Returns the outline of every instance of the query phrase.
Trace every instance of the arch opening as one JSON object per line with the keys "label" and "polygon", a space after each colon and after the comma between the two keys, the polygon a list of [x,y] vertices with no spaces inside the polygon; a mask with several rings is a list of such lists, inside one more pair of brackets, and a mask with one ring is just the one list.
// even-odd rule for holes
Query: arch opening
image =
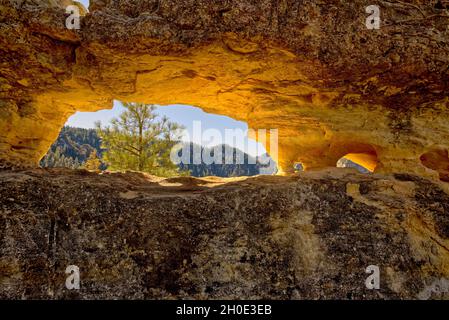
{"label": "arch opening", "polygon": [[345,145],[340,148],[345,153],[338,160],[336,164],[337,168],[353,168],[362,173],[371,173],[375,171],[379,163],[376,150],[373,146],[366,144],[360,143],[354,143],[356,144]]}
{"label": "arch opening", "polygon": [[354,168],[362,173],[373,173],[378,165],[378,160],[376,152],[367,152],[365,153],[348,153],[342,157],[337,161],[336,167],[341,168]]}
{"label": "arch opening", "polygon": [[[181,173],[189,172],[189,175],[197,177],[211,176],[228,177],[263,175],[269,175],[277,173],[277,166],[266,150],[263,144],[254,140],[247,123],[235,120],[229,117],[208,113],[196,107],[184,105],[175,105],[163,106],[155,105],[155,115],[160,119],[164,118],[183,127],[177,146],[180,155],[188,149],[189,160],[182,156],[182,163],[176,163]],[[104,149],[96,127],[96,122],[100,121],[103,125],[110,125],[113,119],[117,119],[125,110],[124,106],[119,101],[115,101],[113,109],[94,112],[78,112],[69,118],[58,137],[40,163],[41,167],[65,167],[75,169],[83,168],[90,169],[86,165],[92,157],[98,159],[101,166],[95,169],[106,170],[110,167],[103,157]],[[200,163],[194,161],[197,157],[196,153],[200,154]],[[213,159],[212,163],[206,161]]]}
{"label": "arch opening", "polygon": [[294,172],[300,172],[304,171],[304,167],[302,163],[298,162],[295,162],[293,165]]}

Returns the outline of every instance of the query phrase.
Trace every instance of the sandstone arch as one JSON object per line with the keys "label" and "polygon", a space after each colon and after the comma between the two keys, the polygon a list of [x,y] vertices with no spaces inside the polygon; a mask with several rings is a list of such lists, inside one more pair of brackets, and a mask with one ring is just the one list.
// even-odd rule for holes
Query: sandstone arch
{"label": "sandstone arch", "polygon": [[411,2],[420,6],[419,10],[382,2],[383,29],[372,31],[365,28],[365,1],[360,0],[344,3],[340,1],[304,2],[285,0],[231,0],[220,2],[209,0],[191,0],[91,1],[90,12],[82,20],[81,31],[67,30],[64,25],[65,17],[63,6],[67,1],[0,0],[0,43],[0,160],[5,165],[35,166],[56,137],[68,117],[76,111],[93,111],[112,107],[112,99],[163,104],[181,103],[200,107],[207,112],[226,115],[246,122],[254,129],[279,128],[279,165],[284,172],[292,171],[294,162],[302,162],[306,170],[333,166],[349,144],[375,146],[378,164],[376,172],[407,172],[437,178],[438,173],[421,165],[420,156],[432,145],[449,143],[448,109],[449,77],[449,33],[447,13],[417,0]]}

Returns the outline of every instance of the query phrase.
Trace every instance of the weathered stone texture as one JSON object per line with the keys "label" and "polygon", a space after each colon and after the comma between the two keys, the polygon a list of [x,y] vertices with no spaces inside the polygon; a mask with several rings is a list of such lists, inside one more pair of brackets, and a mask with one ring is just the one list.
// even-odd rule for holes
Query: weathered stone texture
{"label": "weathered stone texture", "polygon": [[[219,1],[205,0],[91,1],[90,13],[83,17],[80,31],[67,30],[64,25],[66,1],[0,0],[0,158],[5,165],[36,165],[53,141],[68,117],[76,111],[93,111],[112,107],[112,99],[164,104],[183,103],[200,107],[208,112],[226,115],[245,121],[253,128],[279,128],[279,167],[286,172],[291,171],[293,162],[300,162],[306,170],[333,166],[344,154],[353,154],[353,159],[379,172],[414,173],[436,179],[447,175],[449,66],[449,12],[432,1],[379,1],[382,22],[380,30],[367,30],[365,7],[373,2],[364,0],[344,1],[235,0]],[[447,155],[431,162],[420,159],[424,154],[443,154]]]}
{"label": "weathered stone texture", "polygon": [[[34,169],[27,171],[2,171],[0,175],[0,299],[108,299],[112,298],[139,299],[185,298],[206,299],[226,298],[234,299],[357,299],[448,298],[449,254],[449,197],[439,184],[410,175],[383,176],[358,174],[351,170],[325,171],[318,173],[304,173],[297,177],[262,176],[248,179],[190,178],[162,179],[136,173],[100,175],[83,171]],[[70,265],[78,265],[81,273],[81,290],[65,290],[65,268]],[[366,269],[370,264],[379,266],[381,274],[381,290],[367,290],[365,286]]]}

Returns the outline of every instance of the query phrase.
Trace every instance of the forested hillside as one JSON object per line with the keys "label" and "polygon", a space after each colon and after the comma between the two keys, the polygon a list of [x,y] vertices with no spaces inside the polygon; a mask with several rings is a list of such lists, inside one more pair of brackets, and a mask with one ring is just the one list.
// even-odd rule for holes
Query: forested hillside
{"label": "forested hillside", "polygon": [[179,164],[181,169],[190,171],[192,176],[198,177],[209,176],[229,177],[244,176],[252,176],[262,174],[272,174],[276,172],[276,165],[273,160],[266,155],[264,156],[267,160],[262,163],[256,162],[256,159],[240,150],[227,145],[221,145],[221,150],[222,160],[220,164],[205,164],[204,162],[200,164],[194,164],[193,153],[195,147],[202,150],[202,154],[207,154],[214,155],[214,151],[210,148],[205,148],[191,143],[187,143],[187,148],[190,144],[190,164]]}
{"label": "forested hillside", "polygon": [[93,151],[96,151],[98,156],[101,157],[102,151],[100,146],[101,142],[97,135],[96,131],[93,129],[75,128],[66,126],[61,131],[57,140],[51,147],[48,153],[41,161],[41,167],[59,167],[78,168],[85,163],[88,158]]}
{"label": "forested hillside", "polygon": [[[41,167],[66,167],[75,169],[82,167],[93,151],[96,151],[98,157],[101,158],[103,152],[100,139],[97,134],[96,130],[70,127],[66,126],[62,130],[58,138],[41,162]],[[180,169],[190,171],[191,175],[196,177],[211,176],[229,177],[242,176],[251,176],[261,174],[271,174],[276,172],[276,165],[271,159],[268,165],[258,163],[256,164],[254,158],[243,152],[226,145],[221,146],[223,159],[222,164],[193,164],[193,153],[194,145],[190,143],[191,154],[190,164],[179,164]],[[213,155],[213,151],[209,149],[196,146],[202,150],[203,154],[207,152]],[[235,164],[240,157],[244,159],[243,164]],[[107,169],[107,165],[103,164],[101,169]]]}

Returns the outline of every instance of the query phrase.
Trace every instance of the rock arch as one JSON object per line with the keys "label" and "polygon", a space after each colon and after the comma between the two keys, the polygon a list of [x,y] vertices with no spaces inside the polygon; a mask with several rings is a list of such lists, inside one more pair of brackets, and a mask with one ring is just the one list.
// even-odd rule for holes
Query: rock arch
{"label": "rock arch", "polygon": [[[56,138],[60,129],[70,115],[77,111],[93,111],[112,107],[112,99],[163,104],[183,103],[200,107],[208,112],[225,115],[245,121],[254,129],[279,129],[279,165],[284,172],[292,171],[294,162],[303,162],[305,170],[332,166],[346,152],[347,146],[375,146],[378,162],[376,172],[408,172],[436,178],[437,174],[421,165],[420,157],[431,145],[449,142],[448,109],[449,57],[447,50],[449,39],[448,19],[434,15],[434,7],[414,0],[421,10],[400,10],[393,5],[382,7],[382,15],[388,24],[379,30],[366,30],[364,1],[314,3],[285,0],[232,0],[221,2],[209,0],[161,0],[123,1],[92,0],[89,13],[82,17],[80,30],[67,30],[64,25],[66,0],[0,0],[0,43],[0,161],[6,166],[35,166]],[[423,24],[422,14],[432,17]]]}

